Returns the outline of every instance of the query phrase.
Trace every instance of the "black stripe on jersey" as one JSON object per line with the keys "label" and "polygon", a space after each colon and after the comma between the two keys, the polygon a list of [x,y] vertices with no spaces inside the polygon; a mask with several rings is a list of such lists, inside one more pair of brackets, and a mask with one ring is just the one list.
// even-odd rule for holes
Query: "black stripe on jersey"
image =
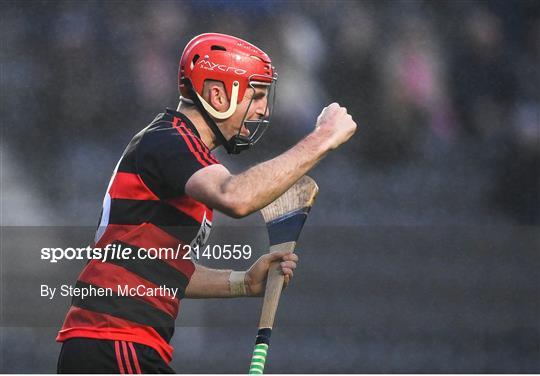
{"label": "black stripe on jersey", "polygon": [[141,140],[148,130],[152,125],[152,124],[145,128],[135,135],[126,148],[122,156],[121,161],[118,167],[118,172],[138,173],[136,161],[136,148]]}
{"label": "black stripe on jersey", "polygon": [[[113,296],[87,296],[83,298],[79,296],[74,296],[72,300],[72,305],[81,308],[91,311],[107,314],[140,324],[153,327],[165,341],[169,342],[173,334],[175,322],[174,318],[162,311],[141,300],[119,295],[113,291]],[[89,288],[91,286],[97,289],[100,287],[77,281],[76,288]]]}
{"label": "black stripe on jersey", "polygon": [[112,199],[110,209],[109,224],[134,225],[138,225],[147,222],[159,226],[181,226],[199,228],[201,224],[191,217],[179,211],[172,206],[160,201],[122,199]]}
{"label": "black stripe on jersey", "polygon": [[181,241],[186,244],[189,244],[197,235],[200,229],[200,225],[196,226],[188,226],[190,227],[184,226],[157,226],[169,235]]}
{"label": "black stripe on jersey", "polygon": [[135,150],[136,149],[127,150],[126,148],[126,151],[122,157],[122,159],[118,167],[118,172],[133,173],[138,173],[138,170],[136,165]]}
{"label": "black stripe on jersey", "polygon": [[[164,129],[165,131],[168,127],[172,129],[171,124],[163,120],[163,114],[159,114],[153,121],[152,123],[135,135],[126,148],[122,156],[122,160],[118,168],[118,172],[136,173],[140,173],[137,166],[136,155],[136,149],[143,137],[149,132],[158,128]],[[160,127],[162,124],[166,128]]]}
{"label": "black stripe on jersey", "polygon": [[[164,285],[173,288],[178,288],[178,298],[181,299],[185,296],[185,290],[190,280],[181,272],[160,259],[144,259],[137,257],[133,258],[123,259],[116,258],[107,260],[107,262],[120,266],[137,275],[158,286]],[[118,244],[125,248],[129,248],[137,253],[133,253],[139,256],[139,252],[147,253],[143,250],[140,251],[135,247],[126,243],[119,242],[115,242],[112,244]],[[176,253],[176,248],[172,250]]]}

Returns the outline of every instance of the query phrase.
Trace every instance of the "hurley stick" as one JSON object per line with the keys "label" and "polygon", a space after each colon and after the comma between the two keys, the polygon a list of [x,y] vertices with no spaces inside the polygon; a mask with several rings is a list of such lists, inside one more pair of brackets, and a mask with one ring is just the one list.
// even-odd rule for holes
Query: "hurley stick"
{"label": "hurley stick", "polygon": [[[296,243],[318,191],[318,187],[314,180],[307,176],[304,176],[280,197],[266,207],[261,210],[268,231],[270,243],[270,252],[283,251],[294,251]],[[249,374],[263,374],[273,324],[284,281],[284,276],[279,269],[279,262],[273,262],[269,268],[258,333],[256,340],[249,371]]]}

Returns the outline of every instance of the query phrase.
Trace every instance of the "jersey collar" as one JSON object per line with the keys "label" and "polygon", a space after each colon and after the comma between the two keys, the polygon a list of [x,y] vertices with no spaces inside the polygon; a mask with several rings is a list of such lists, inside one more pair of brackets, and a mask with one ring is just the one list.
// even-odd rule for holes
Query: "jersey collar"
{"label": "jersey collar", "polygon": [[184,114],[175,110],[168,108],[166,108],[165,113],[166,117],[168,114],[168,116],[175,117],[181,119],[190,130],[200,139],[201,137],[198,131],[194,125],[188,117]]}

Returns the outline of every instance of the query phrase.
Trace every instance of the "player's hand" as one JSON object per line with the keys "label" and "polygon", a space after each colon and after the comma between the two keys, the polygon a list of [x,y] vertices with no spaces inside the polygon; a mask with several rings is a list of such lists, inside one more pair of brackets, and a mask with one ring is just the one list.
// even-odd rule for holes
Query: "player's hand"
{"label": "player's hand", "polygon": [[272,262],[276,261],[279,262],[279,269],[284,276],[284,287],[286,287],[293,276],[293,272],[297,265],[298,257],[295,253],[283,251],[279,252],[275,252],[263,255],[250,267],[246,273],[245,280],[248,296],[263,296],[265,289],[268,270]]}
{"label": "player's hand", "polygon": [[329,149],[332,150],[337,148],[351,138],[356,131],[357,125],[345,108],[336,103],[333,103],[323,109],[317,120],[315,132],[317,132],[323,138],[323,142],[327,143]]}

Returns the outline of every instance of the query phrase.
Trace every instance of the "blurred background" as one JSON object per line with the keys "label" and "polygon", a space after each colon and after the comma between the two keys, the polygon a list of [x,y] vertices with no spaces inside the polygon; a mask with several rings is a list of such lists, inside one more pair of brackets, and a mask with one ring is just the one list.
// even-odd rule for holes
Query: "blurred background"
{"label": "blurred background", "polygon": [[[540,2],[532,0],[508,1],[1,1],[1,214],[2,234],[0,300],[2,304],[0,372],[54,372],[59,346],[53,341],[69,302],[43,303],[38,293],[40,279],[57,278],[72,284],[82,265],[73,263],[51,267],[39,260],[39,249],[45,241],[67,245],[77,233],[79,243],[90,242],[100,213],[102,198],[114,166],[131,137],[165,109],[178,106],[177,63],[186,42],[201,32],[222,32],[245,38],[270,54],[279,74],[276,109],[271,128],[253,150],[234,157],[217,150],[217,157],[235,173],[284,151],[310,131],[321,109],[334,100],[347,107],[359,126],[352,141],[320,163],[311,174],[319,184],[321,192],[300,242],[301,267],[281,303],[267,370],[274,373],[453,372],[540,372],[540,101]],[[173,343],[176,350],[172,366],[179,372],[246,372],[261,304],[256,300],[184,301]],[[249,240],[262,254],[267,243],[261,217],[255,214],[236,222],[218,214],[210,242],[219,244]],[[23,318],[33,303],[49,320],[39,324]],[[238,269],[250,265],[228,263],[215,266]]]}

